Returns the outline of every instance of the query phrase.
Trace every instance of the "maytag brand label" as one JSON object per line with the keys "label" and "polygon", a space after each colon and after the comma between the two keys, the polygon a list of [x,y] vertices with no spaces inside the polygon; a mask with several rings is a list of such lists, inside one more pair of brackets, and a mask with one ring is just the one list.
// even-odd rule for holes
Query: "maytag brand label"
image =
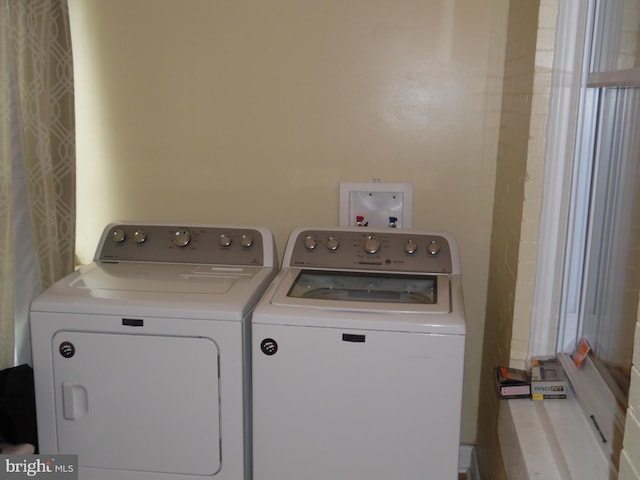
{"label": "maytag brand label", "polygon": [[78,455],[0,455],[0,480],[36,479],[59,480],[78,480]]}

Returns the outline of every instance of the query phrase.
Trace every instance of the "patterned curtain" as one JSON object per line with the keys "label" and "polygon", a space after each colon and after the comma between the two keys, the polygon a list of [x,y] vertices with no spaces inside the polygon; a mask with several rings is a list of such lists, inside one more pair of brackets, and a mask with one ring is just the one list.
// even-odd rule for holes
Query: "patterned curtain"
{"label": "patterned curtain", "polygon": [[[26,211],[39,274],[39,292],[73,269],[75,242],[75,139],[72,54],[67,0],[0,0],[0,187],[0,368],[14,365],[14,347],[17,342],[25,343],[25,338],[15,338],[16,320],[20,316],[26,323],[26,312],[17,312],[16,298],[27,286],[16,274],[21,263],[29,259],[15,255],[24,237],[23,232],[16,231],[16,220],[22,211]],[[25,201],[16,201],[18,191],[24,192]],[[28,333],[28,329],[22,327],[20,336]]]}

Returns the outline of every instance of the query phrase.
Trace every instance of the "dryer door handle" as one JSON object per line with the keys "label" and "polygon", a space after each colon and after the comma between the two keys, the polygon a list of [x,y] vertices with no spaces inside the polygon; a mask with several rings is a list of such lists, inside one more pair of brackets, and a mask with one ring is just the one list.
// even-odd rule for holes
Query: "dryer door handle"
{"label": "dryer door handle", "polygon": [[66,382],[63,382],[62,386],[63,400],[63,414],[65,419],[70,420],[76,420],[84,416],[88,413],[88,394],[86,389],[83,385],[78,385]]}

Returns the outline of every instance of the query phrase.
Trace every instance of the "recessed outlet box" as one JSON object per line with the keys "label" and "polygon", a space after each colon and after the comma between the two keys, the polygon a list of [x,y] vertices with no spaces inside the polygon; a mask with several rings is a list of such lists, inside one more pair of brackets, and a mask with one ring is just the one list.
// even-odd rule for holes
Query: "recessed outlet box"
{"label": "recessed outlet box", "polygon": [[406,183],[390,183],[380,182],[358,183],[340,182],[340,226],[358,226],[380,228],[411,228],[412,220],[412,184]]}

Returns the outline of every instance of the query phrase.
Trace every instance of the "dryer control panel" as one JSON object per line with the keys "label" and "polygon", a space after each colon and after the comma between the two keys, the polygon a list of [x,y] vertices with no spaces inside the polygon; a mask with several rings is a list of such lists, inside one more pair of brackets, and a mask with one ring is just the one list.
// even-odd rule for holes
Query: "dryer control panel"
{"label": "dryer control panel", "polygon": [[105,229],[96,253],[95,260],[105,262],[151,262],[238,265],[265,266],[266,249],[273,248],[273,238],[264,229],[253,228],[214,226],[155,225],[119,223],[110,225]]}
{"label": "dryer control panel", "polygon": [[443,234],[435,234],[398,230],[372,230],[365,228],[341,228],[336,230],[322,229],[301,230],[295,233],[296,238],[290,239],[285,256],[285,262],[288,258],[288,266],[306,268],[364,270],[374,270],[390,272],[433,273],[456,273],[453,267],[451,241]]}

